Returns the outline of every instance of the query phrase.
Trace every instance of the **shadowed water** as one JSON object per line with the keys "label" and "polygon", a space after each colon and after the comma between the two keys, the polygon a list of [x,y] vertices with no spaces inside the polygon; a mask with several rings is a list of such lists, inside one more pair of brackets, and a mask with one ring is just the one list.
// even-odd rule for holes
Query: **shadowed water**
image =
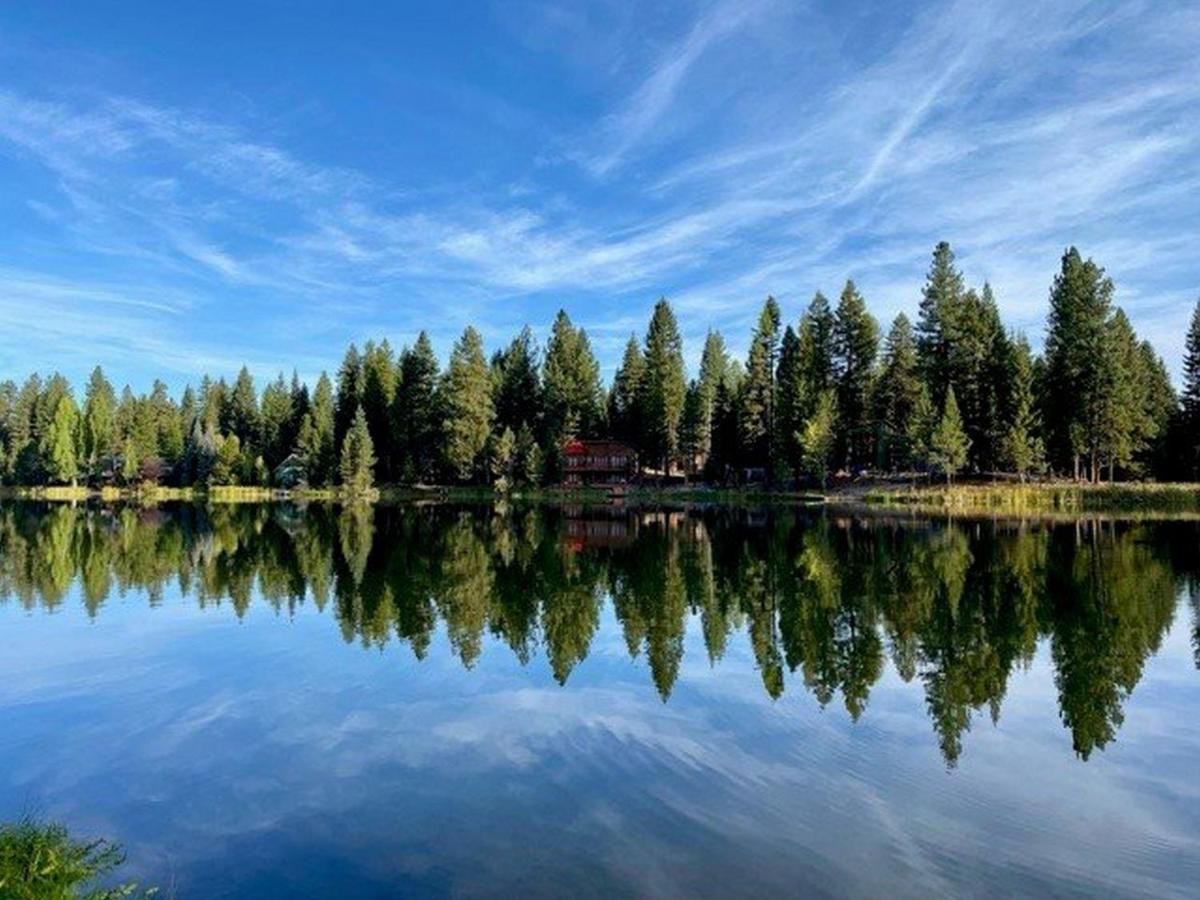
{"label": "shadowed water", "polygon": [[147,509],[21,505],[0,506],[0,818],[33,810],[127,845],[129,874],[174,887],[179,897],[375,896],[463,894],[888,895],[1057,893],[1189,896],[1200,879],[1200,681],[1197,632],[1200,525],[1193,522],[1019,522],[857,516],[788,509],[680,512],[524,507],[165,506]]}

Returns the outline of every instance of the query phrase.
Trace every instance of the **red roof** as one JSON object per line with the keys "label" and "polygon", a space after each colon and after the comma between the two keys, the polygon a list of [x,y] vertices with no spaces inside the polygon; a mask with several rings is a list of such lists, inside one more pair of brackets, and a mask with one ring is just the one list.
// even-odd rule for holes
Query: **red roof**
{"label": "red roof", "polygon": [[617,441],[597,440],[572,440],[565,444],[563,450],[564,455],[571,456],[627,456],[631,457],[636,455],[636,451],[628,445]]}

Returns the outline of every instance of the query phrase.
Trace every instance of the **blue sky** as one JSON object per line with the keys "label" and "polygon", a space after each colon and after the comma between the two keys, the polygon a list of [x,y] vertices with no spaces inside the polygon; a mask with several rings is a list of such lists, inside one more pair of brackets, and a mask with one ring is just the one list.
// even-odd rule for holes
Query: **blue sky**
{"label": "blue sky", "polygon": [[1007,322],[1041,342],[1048,287],[1063,248],[1071,242],[1106,266],[1137,329],[1159,347],[1174,373],[1200,280],[1200,9],[1190,2],[814,3],[755,1],[513,3],[8,3],[0,16],[0,378],[58,369],[78,381],[97,360],[118,380],[144,389],[157,374],[176,387],[204,372],[233,373],[245,361],[260,378],[297,367],[306,378],[335,367],[348,341],[387,336],[398,348],[427,326],[443,356],[468,322],[495,348],[528,321],[543,336],[560,305],[587,327],[608,373],[661,294],[674,302],[693,363],[707,328],[718,327],[740,353],[765,294],[773,292],[793,321],[817,288],[832,296],[853,276],[881,321],[915,309],[932,245],[950,239],[971,284],[991,280]]}

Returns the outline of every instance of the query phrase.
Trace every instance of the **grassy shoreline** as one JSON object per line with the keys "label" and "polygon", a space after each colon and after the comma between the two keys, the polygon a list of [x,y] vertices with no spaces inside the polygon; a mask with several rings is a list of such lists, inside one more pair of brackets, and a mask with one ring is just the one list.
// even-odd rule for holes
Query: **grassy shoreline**
{"label": "grassy shoreline", "polygon": [[[628,504],[794,505],[798,504],[857,505],[879,508],[972,512],[1031,513],[1200,513],[1200,484],[1132,483],[1093,485],[1065,482],[1032,482],[1024,484],[1004,483],[980,483],[941,485],[858,484],[833,487],[824,493],[700,487],[660,488],[645,486],[628,488],[621,501]],[[165,502],[255,503],[272,502],[344,502],[349,499],[338,489],[289,490],[255,487],[176,488],[149,485],[125,488],[53,487],[0,487],[0,498],[64,502],[125,502],[149,504]],[[605,490],[590,488],[539,488],[500,493],[489,487],[433,486],[383,486],[363,499],[379,503],[446,502],[489,503],[500,501],[596,505],[614,502]]]}
{"label": "grassy shoreline", "polygon": [[1087,484],[1056,482],[1033,482],[1024,484],[968,484],[945,486],[900,487],[868,490],[863,498],[867,505],[918,508],[957,511],[987,511],[1012,513],[1041,512],[1089,513],[1096,512],[1160,513],[1200,512],[1200,484],[1145,483]]}

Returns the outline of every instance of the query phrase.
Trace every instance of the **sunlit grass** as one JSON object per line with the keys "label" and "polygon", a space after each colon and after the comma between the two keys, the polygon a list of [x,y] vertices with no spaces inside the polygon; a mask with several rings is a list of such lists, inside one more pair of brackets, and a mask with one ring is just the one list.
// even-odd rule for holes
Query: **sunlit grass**
{"label": "sunlit grass", "polygon": [[919,487],[874,491],[867,495],[867,502],[884,505],[908,505],[968,510],[996,510],[1015,512],[1200,512],[1200,484],[1123,483],[1094,485],[1055,483],[1033,483],[1029,484],[981,484]]}

